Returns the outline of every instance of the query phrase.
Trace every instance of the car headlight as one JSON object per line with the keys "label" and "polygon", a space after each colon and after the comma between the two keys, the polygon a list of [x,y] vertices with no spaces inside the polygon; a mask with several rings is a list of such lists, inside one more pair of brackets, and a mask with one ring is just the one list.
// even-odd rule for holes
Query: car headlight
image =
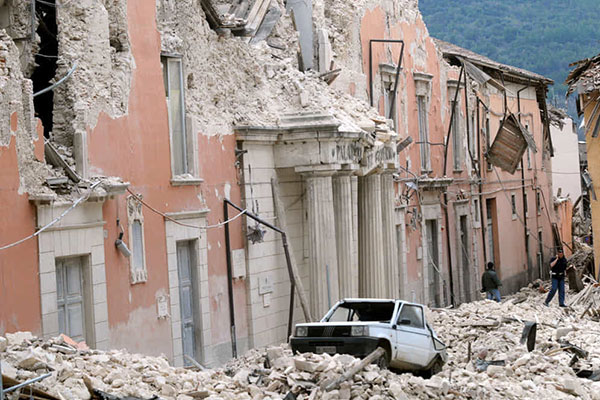
{"label": "car headlight", "polygon": [[300,337],[306,337],[308,333],[308,327],[304,326],[299,326],[297,327],[296,328],[296,332],[295,336]]}
{"label": "car headlight", "polygon": [[369,335],[369,331],[367,326],[352,326],[351,331],[351,336],[367,336]]}

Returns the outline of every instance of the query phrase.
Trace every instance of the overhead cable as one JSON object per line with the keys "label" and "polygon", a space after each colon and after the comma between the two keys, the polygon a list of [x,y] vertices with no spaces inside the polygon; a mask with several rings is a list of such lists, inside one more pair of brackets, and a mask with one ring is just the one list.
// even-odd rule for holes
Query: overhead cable
{"label": "overhead cable", "polygon": [[235,220],[241,216],[247,213],[247,209],[245,209],[233,217],[225,221],[212,225],[208,225],[200,226],[183,223],[158,210],[150,205],[146,202],[138,195],[133,192],[127,187],[127,191],[137,200],[143,205],[149,209],[157,214],[162,216],[166,219],[178,225],[193,228],[206,230],[208,229],[217,228]]}
{"label": "overhead cable", "polygon": [[89,198],[92,192],[102,181],[98,181],[91,186],[87,193],[82,196],[75,201],[72,206],[67,209],[56,218],[48,224],[41,228],[31,235],[28,236],[13,243],[0,247],[0,251],[16,246],[26,241],[35,237],[58,222],[81,203]]}

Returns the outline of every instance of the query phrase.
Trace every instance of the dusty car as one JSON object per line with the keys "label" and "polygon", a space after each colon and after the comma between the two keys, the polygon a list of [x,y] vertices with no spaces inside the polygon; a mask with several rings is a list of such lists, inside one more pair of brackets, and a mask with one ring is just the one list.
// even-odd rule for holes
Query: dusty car
{"label": "dusty car", "polygon": [[391,299],[346,299],[338,302],[331,308],[320,322],[296,324],[293,336],[289,339],[292,351],[302,353],[306,352],[334,354],[338,353],[364,357],[381,345],[387,352],[377,362],[380,367],[390,367],[404,371],[421,372],[432,375],[440,371],[447,359],[446,346],[438,338],[434,331],[426,321],[422,305]]}

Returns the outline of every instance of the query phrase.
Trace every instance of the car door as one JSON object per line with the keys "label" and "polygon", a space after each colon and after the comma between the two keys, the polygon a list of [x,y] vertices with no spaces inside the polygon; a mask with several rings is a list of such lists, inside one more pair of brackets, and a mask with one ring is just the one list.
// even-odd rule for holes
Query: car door
{"label": "car door", "polygon": [[432,339],[429,330],[426,328],[423,310],[422,306],[418,305],[403,303],[395,323],[396,339],[396,358],[400,363],[423,367],[427,366],[431,360],[431,349]]}

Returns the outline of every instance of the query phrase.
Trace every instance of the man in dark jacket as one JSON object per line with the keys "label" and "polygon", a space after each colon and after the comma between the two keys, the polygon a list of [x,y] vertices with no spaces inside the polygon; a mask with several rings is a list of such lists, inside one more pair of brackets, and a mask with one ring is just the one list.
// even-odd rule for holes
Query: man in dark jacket
{"label": "man in dark jacket", "polygon": [[501,299],[499,288],[502,284],[496,273],[494,269],[494,265],[492,262],[488,262],[486,270],[482,276],[482,291],[487,292],[487,299],[492,299],[500,303]]}
{"label": "man in dark jacket", "polygon": [[558,289],[559,294],[559,307],[567,307],[565,304],[565,274],[566,270],[573,267],[568,265],[562,249],[557,249],[557,255],[551,259],[550,264],[551,269],[552,287],[544,303],[547,307]]}

